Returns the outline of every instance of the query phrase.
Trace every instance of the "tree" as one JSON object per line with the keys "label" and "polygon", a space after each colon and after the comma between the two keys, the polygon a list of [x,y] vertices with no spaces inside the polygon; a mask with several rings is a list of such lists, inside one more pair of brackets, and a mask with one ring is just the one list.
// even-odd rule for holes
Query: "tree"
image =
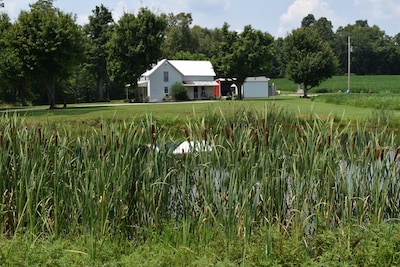
{"label": "tree", "polygon": [[229,30],[230,25],[225,22],[222,27],[220,31],[220,39],[216,48],[214,54],[212,58],[212,62],[215,67],[216,74],[220,77],[230,77],[231,73],[230,63],[232,59],[231,59],[233,52],[233,45],[236,41],[238,37],[237,32]]}
{"label": "tree", "polygon": [[273,50],[272,67],[270,72],[269,73],[269,77],[271,78],[284,77],[285,75],[286,63],[284,57],[283,48],[284,40],[281,36],[274,41],[273,46]]}
{"label": "tree", "polygon": [[286,37],[284,44],[284,50],[287,63],[286,73],[289,78],[297,84],[303,84],[304,88],[304,98],[308,97],[307,93],[308,89],[319,85],[321,82],[335,74],[337,63],[337,61],[332,50],[327,42],[324,42],[315,30],[308,28],[299,28]]}
{"label": "tree", "polygon": [[308,14],[307,16],[302,19],[301,26],[303,28],[312,28],[316,22],[316,20],[313,14]]}
{"label": "tree", "polygon": [[384,74],[388,73],[385,51],[386,47],[389,45],[390,39],[378,26],[369,27],[367,20],[358,20],[355,24],[344,27],[339,27],[336,32],[336,43],[335,48],[339,61],[341,70],[343,71],[347,69],[347,44],[348,36],[352,37],[351,38],[352,53],[351,60],[352,71],[357,74],[361,75],[370,74]]}
{"label": "tree", "polygon": [[[270,34],[254,29],[249,25],[245,26],[243,32],[237,35],[235,32],[229,32],[227,23],[223,28],[224,42],[221,43],[221,50],[222,56],[219,60],[220,65],[218,67],[219,75],[223,75],[226,77],[232,77],[237,79],[236,82],[239,89],[242,85],[246,77],[251,76],[265,75],[271,70],[272,56],[272,50],[273,38]],[[239,92],[238,98],[242,99],[241,91],[240,89]]]}
{"label": "tree", "polygon": [[60,80],[68,77],[82,57],[83,49],[81,45],[82,41],[82,35],[80,30],[71,14],[66,14],[53,7],[53,0],[39,0],[30,6],[31,10],[28,12],[24,11],[19,15],[14,34],[14,40],[12,45],[17,52],[19,58],[23,64],[23,73],[31,82],[33,79],[38,83],[37,87],[43,86],[46,90],[49,104],[51,109],[55,108],[56,101],[55,94],[56,85]]}
{"label": "tree", "polygon": [[98,94],[98,101],[104,101],[104,84],[108,81],[107,66],[107,60],[108,56],[107,52],[106,45],[109,41],[111,39],[113,26],[113,20],[111,12],[105,7],[102,4],[100,7],[98,6],[92,11],[93,15],[89,16],[89,23],[85,25],[84,30],[89,41],[89,46],[86,51],[87,57],[87,66],[94,77],[96,81],[96,86]]}
{"label": "tree", "polygon": [[120,19],[115,27],[113,35],[108,45],[109,53],[109,58],[108,71],[112,80],[121,84],[131,84],[137,81],[141,74],[162,56],[161,48],[161,44],[163,40],[167,23],[163,15],[157,16],[147,9],[142,7],[137,15],[125,13]]}
{"label": "tree", "polygon": [[193,21],[191,13],[180,13],[176,15],[171,13],[166,17],[168,24],[166,31],[165,40],[162,45],[163,57],[168,58],[174,58],[175,55],[180,52],[186,52],[195,53],[199,47],[197,39],[193,37],[191,31],[190,26]]}
{"label": "tree", "polygon": [[302,28],[308,28],[316,30],[323,41],[328,42],[332,48],[333,50],[334,44],[335,34],[333,31],[333,27],[332,22],[328,20],[324,17],[322,17],[317,20],[315,19],[314,15],[310,14],[303,18],[301,25]]}
{"label": "tree", "polygon": [[[12,24],[8,15],[2,12],[0,15],[0,77],[1,99],[9,103],[16,102],[19,94],[15,92],[14,88],[18,87],[18,81],[22,80],[21,77],[21,63],[16,56],[10,44],[10,34],[12,30]],[[22,95],[21,102],[23,105],[27,105],[25,99]]]}

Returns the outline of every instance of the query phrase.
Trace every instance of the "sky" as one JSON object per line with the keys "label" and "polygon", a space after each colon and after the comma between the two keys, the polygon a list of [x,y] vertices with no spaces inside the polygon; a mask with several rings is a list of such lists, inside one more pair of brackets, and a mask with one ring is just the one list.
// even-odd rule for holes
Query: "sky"
{"label": "sky", "polygon": [[[111,10],[116,21],[125,13],[136,13],[142,7],[148,7],[154,14],[167,13],[177,14],[183,12],[192,14],[193,21],[192,25],[198,25],[209,29],[221,28],[225,21],[230,25],[230,30],[241,31],[246,25],[250,25],[254,28],[270,34],[275,37],[284,37],[293,30],[300,27],[302,19],[309,14],[313,14],[316,19],[324,17],[331,21],[335,32],[338,27],[354,24],[356,20],[367,20],[370,27],[376,25],[388,35],[393,36],[400,33],[400,0],[200,0],[70,0],[54,0],[54,6],[65,12],[75,14],[77,18],[77,23],[82,25],[88,22],[88,18],[94,8],[102,4]],[[29,4],[36,1],[26,0],[0,0],[6,7],[0,8],[0,12],[6,12],[12,20],[16,19],[21,10],[29,11]]]}

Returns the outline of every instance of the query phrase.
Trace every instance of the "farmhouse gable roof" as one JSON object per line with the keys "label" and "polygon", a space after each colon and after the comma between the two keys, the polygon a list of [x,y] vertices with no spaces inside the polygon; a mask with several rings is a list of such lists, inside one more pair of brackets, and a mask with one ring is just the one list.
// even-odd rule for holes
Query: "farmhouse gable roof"
{"label": "farmhouse gable roof", "polygon": [[149,76],[164,64],[170,64],[180,73],[184,76],[205,76],[212,77],[216,76],[215,72],[212,65],[210,61],[192,60],[171,60],[163,59],[156,64],[153,68],[145,72],[142,76]]}

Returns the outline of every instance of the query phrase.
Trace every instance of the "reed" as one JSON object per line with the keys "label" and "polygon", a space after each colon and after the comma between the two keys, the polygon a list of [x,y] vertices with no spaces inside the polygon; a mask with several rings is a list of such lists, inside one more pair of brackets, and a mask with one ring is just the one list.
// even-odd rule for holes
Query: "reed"
{"label": "reed", "polygon": [[[188,120],[181,130],[182,139],[212,147],[211,151],[186,152],[178,155],[172,153],[177,134],[164,129],[149,115],[141,121],[117,123],[102,121],[100,125],[77,135],[72,135],[70,129],[55,129],[46,125],[39,127],[26,125],[23,119],[5,114],[0,119],[0,194],[0,234],[10,236],[27,233],[33,235],[49,235],[58,237],[80,235],[86,236],[90,254],[94,259],[104,239],[130,239],[141,243],[156,233],[161,233],[166,225],[172,225],[183,238],[183,244],[188,247],[194,238],[205,241],[211,240],[210,228],[222,232],[225,239],[225,251],[228,256],[233,246],[233,237],[241,236],[244,257],[252,233],[272,227],[281,229],[282,234],[312,235],[322,230],[344,227],[355,222],[362,225],[372,222],[390,221],[398,215],[400,200],[398,148],[394,135],[385,128],[368,131],[361,125],[354,127],[335,125],[333,118],[323,119],[301,120],[277,107],[266,106],[263,111],[233,107],[231,113],[218,113],[218,119],[208,117],[194,121]],[[272,242],[270,238],[266,240],[268,251],[271,251]]]}

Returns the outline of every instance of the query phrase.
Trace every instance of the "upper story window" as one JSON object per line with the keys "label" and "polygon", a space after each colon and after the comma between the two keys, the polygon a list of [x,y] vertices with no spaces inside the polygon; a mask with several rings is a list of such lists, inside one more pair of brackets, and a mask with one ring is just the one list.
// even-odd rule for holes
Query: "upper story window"
{"label": "upper story window", "polygon": [[169,74],[166,70],[164,73],[164,82],[168,82],[169,80]]}

